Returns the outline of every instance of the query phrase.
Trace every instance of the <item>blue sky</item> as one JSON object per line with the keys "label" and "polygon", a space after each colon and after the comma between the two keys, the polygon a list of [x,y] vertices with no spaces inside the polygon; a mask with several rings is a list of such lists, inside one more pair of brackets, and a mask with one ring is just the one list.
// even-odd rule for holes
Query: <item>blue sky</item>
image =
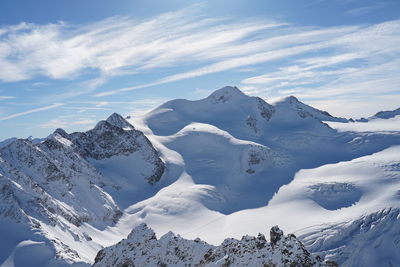
{"label": "blue sky", "polygon": [[266,99],[294,94],[304,102],[339,116],[354,117],[368,116],[382,109],[394,109],[400,106],[400,1],[315,0],[249,1],[184,1],[84,0],[36,0],[1,0],[0,5],[0,140],[10,137],[46,136],[58,127],[71,131],[86,130],[115,111],[123,115],[139,114],[170,99],[177,98],[198,99],[225,85],[236,85],[248,94],[260,96]]}

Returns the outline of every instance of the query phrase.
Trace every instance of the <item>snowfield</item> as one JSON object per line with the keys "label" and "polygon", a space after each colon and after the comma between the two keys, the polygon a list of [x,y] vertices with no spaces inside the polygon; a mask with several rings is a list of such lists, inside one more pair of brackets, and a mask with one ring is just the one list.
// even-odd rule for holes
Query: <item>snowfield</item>
{"label": "snowfield", "polygon": [[[235,87],[223,87],[202,100],[192,101],[180,99],[167,102],[143,116],[126,119],[116,114],[98,123],[94,129],[84,133],[66,133],[60,128],[47,138],[37,141],[11,139],[0,143],[0,260],[1,266],[59,266],[65,264],[91,265],[102,248],[112,246],[103,251],[120,251],[113,254],[115,261],[122,261],[121,254],[125,247],[118,243],[136,229],[135,240],[140,236],[140,225],[144,235],[150,231],[143,223],[152,228],[157,239],[150,241],[149,253],[156,253],[151,247],[163,248],[175,236],[167,233],[171,231],[186,241],[181,244],[195,263],[202,261],[197,256],[217,247],[228,238],[240,239],[247,235],[257,236],[259,232],[269,237],[268,229],[277,225],[286,233],[294,233],[314,255],[337,262],[341,266],[400,266],[400,247],[400,126],[398,111],[379,113],[362,121],[354,121],[336,117],[302,103],[293,96],[266,102],[260,98],[247,96]],[[136,261],[137,250],[133,250],[131,262],[158,265],[148,258]],[[234,257],[231,264],[238,266],[245,263]],[[223,259],[227,254],[219,251],[214,258]],[[170,263],[175,265],[176,259],[167,259]],[[200,237],[203,243],[192,241]],[[28,261],[34,254],[35,262]],[[284,264],[276,258],[279,267]]]}

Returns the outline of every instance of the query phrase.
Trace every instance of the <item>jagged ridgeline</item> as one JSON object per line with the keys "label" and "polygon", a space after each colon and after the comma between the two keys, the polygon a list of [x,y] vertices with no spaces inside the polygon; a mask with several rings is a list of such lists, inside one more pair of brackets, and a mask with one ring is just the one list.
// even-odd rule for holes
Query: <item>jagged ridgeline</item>
{"label": "jagged ridgeline", "polygon": [[[226,86],[199,100],[178,99],[169,101],[143,115],[130,118],[114,114],[88,131],[68,133],[60,128],[44,139],[8,139],[0,143],[0,264],[7,266],[62,266],[75,264],[90,265],[94,263],[101,266],[227,266],[334,266],[334,262],[324,262],[321,258],[334,261],[343,266],[397,266],[400,262],[399,204],[400,172],[400,131],[344,131],[333,126],[355,126],[398,122],[398,110],[381,112],[360,122],[340,118],[307,105],[292,96],[266,101],[258,97],[248,96],[235,87]],[[263,236],[238,238],[243,235],[255,235],[274,225],[296,234],[285,236],[276,228],[272,229],[269,243]]]}
{"label": "jagged ridgeline", "polygon": [[266,266],[319,267],[337,266],[336,262],[330,261],[324,262],[321,258],[310,253],[300,241],[292,234],[285,236],[278,226],[272,227],[270,231],[270,242],[267,241],[264,235],[260,234],[256,237],[250,236],[243,236],[241,240],[230,238],[224,240],[220,246],[213,246],[199,239],[188,240],[169,232],[157,240],[155,232],[144,224],[142,224],[133,229],[126,239],[113,246],[100,250],[95,259],[94,267],[122,266],[126,267],[141,266]]}

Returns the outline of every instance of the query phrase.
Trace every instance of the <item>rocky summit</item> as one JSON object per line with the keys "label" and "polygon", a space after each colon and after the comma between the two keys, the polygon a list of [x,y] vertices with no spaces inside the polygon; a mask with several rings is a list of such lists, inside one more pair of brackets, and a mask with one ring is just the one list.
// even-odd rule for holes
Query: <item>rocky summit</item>
{"label": "rocky summit", "polygon": [[256,237],[252,236],[244,236],[239,240],[231,238],[226,239],[218,246],[213,246],[199,239],[189,240],[183,238],[170,232],[157,239],[155,232],[145,224],[141,224],[133,229],[127,238],[113,246],[100,250],[95,259],[94,267],[121,266],[127,267],[136,266],[291,266],[295,267],[330,266],[336,266],[334,262],[330,261],[325,262],[318,256],[311,254],[299,240],[292,234],[285,236],[278,226],[271,227],[270,236],[271,243],[267,241],[264,235],[260,234]]}

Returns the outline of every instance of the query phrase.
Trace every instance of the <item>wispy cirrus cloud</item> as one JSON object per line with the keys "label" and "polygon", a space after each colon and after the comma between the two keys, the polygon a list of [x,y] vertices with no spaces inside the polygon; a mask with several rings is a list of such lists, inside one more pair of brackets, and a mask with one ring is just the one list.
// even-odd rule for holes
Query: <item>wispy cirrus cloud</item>
{"label": "wispy cirrus cloud", "polygon": [[[257,83],[267,85],[266,80],[280,82],[272,88],[293,86],[297,84],[293,81],[298,80],[297,85],[304,85],[310,81],[314,83],[329,82],[331,78],[339,78],[344,75],[366,67],[393,61],[400,53],[400,21],[391,21],[374,25],[336,27],[323,29],[297,28],[289,25],[280,28],[281,34],[277,36],[266,36],[250,41],[224,47],[223,58],[215,57],[215,61],[198,68],[170,75],[148,83],[96,93],[95,97],[102,97],[182,80],[206,75],[270,62],[283,61],[279,67],[280,71],[249,78],[242,81],[245,86]],[[211,54],[215,51],[206,51]],[[344,68],[339,71],[335,68]],[[265,91],[265,87],[259,91]],[[308,81],[303,80],[308,77]]]}
{"label": "wispy cirrus cloud", "polygon": [[11,96],[1,96],[0,94],[0,101],[3,100],[7,100],[14,99],[17,97]]}
{"label": "wispy cirrus cloud", "polygon": [[96,120],[89,118],[79,118],[73,117],[72,119],[68,119],[64,117],[58,117],[60,118],[53,119],[47,122],[43,123],[40,124],[39,127],[44,128],[50,129],[63,128],[68,128],[78,126],[90,127],[96,124]]}
{"label": "wispy cirrus cloud", "polygon": [[390,2],[381,1],[374,4],[360,7],[354,8],[347,11],[346,14],[353,16],[359,16],[368,14],[373,12],[384,8],[391,4],[390,3]]}
{"label": "wispy cirrus cloud", "polygon": [[[400,55],[400,20],[395,20],[377,24],[333,27],[302,27],[279,21],[269,21],[261,19],[234,21],[227,19],[209,18],[198,13],[198,6],[192,6],[188,8],[145,19],[118,16],[85,25],[71,25],[64,23],[41,25],[22,23],[17,25],[0,28],[0,80],[5,82],[20,81],[39,76],[44,76],[53,79],[74,79],[90,72],[92,77],[82,83],[82,87],[56,93],[58,98],[48,98],[47,102],[51,103],[84,94],[92,94],[98,98],[202,76],[234,70],[251,69],[256,66],[255,75],[248,71],[248,77],[241,81],[245,92],[267,96],[276,96],[291,93],[312,99],[360,94],[373,94],[373,87],[383,93],[395,94],[395,88],[399,86],[396,70],[400,67],[397,59]],[[156,73],[140,79],[134,84],[121,88],[109,86],[105,90],[100,87],[116,76],[137,76],[148,73]],[[111,107],[107,101],[97,101],[93,109]],[[370,11],[370,9],[353,11],[353,13]],[[260,72],[267,65],[268,72]]]}
{"label": "wispy cirrus cloud", "polygon": [[[340,35],[320,43],[323,48],[320,53],[304,53],[294,58],[290,58],[282,64],[278,65],[277,70],[259,75],[246,78],[241,81],[244,89],[247,93],[261,95],[265,97],[273,97],[283,95],[293,94],[311,103],[321,104],[326,102],[326,106],[332,106],[329,102],[334,102],[339,99],[343,102],[352,99],[357,99],[365,102],[358,104],[358,111],[352,114],[359,114],[366,102],[376,111],[384,104],[378,103],[379,99],[393,107],[393,103],[400,101],[400,79],[398,73],[400,66],[400,21],[396,20],[373,25],[367,25],[347,34]],[[382,95],[391,95],[393,101],[388,102],[389,98],[376,97]]]}
{"label": "wispy cirrus cloud", "polygon": [[217,57],[216,53],[204,53],[204,51],[217,49],[236,42],[262,30],[278,27],[283,24],[272,22],[260,22],[222,23],[222,20],[206,18],[194,14],[196,6],[174,12],[163,14],[153,18],[141,20],[127,17],[112,17],[99,22],[86,25],[74,26],[63,23],[44,25],[39,25],[23,23],[15,26],[3,27],[0,37],[0,80],[8,82],[24,80],[40,75],[55,79],[70,79],[79,75],[85,70],[97,70],[105,77],[137,72],[148,69],[172,66],[184,61],[192,61],[205,60]]}
{"label": "wispy cirrus cloud", "polygon": [[65,105],[62,103],[57,103],[47,106],[34,109],[32,109],[25,111],[12,114],[4,117],[0,117],[0,121],[8,120],[11,119],[26,115],[47,110],[56,108]]}
{"label": "wispy cirrus cloud", "polygon": [[[277,33],[273,31],[269,37],[265,37],[247,42],[242,40],[240,44],[233,44],[221,47],[215,50],[206,50],[202,53],[212,53],[215,62],[196,69],[170,75],[151,82],[139,85],[111,90],[95,94],[96,97],[102,97],[124,92],[155,86],[182,80],[230,70],[242,67],[246,67],[262,63],[278,60],[329,47],[329,43],[324,40],[352,32],[358,29],[358,27],[348,26],[350,27],[334,27],[326,30],[314,29],[298,29],[295,31],[292,27],[284,28],[280,27],[280,34],[275,36]],[[298,32],[301,30],[305,32]]]}

